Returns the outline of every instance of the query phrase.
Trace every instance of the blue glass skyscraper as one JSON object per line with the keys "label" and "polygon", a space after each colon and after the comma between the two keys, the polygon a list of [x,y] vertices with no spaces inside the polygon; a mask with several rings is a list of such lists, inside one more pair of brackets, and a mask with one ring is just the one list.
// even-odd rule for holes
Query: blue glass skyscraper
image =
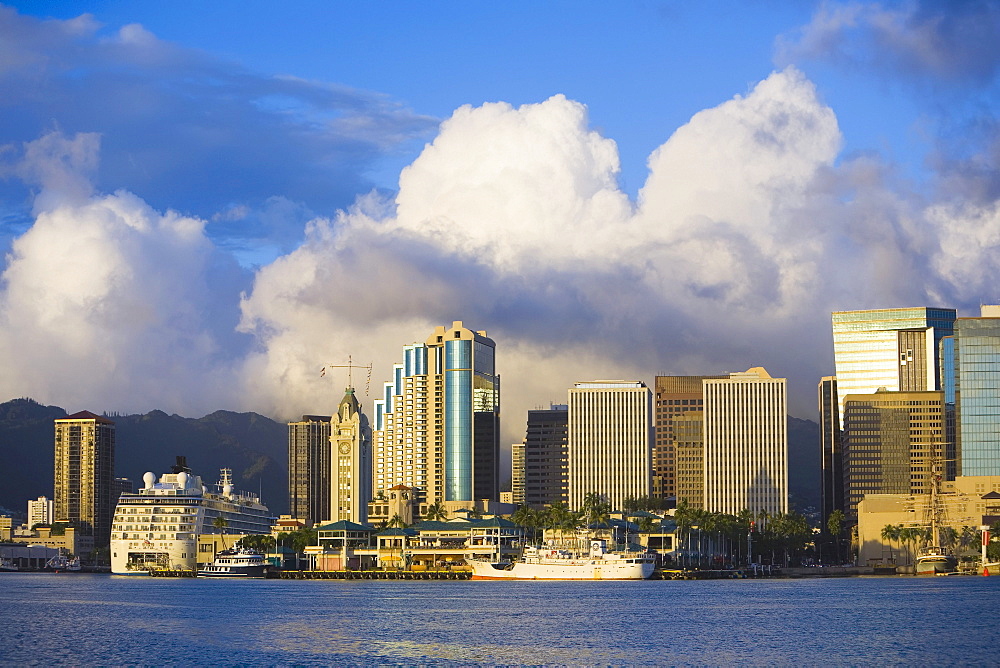
{"label": "blue glass skyscraper", "polygon": [[961,476],[1000,476],[1000,307],[983,306],[983,315],[988,317],[956,319],[954,342],[955,360],[955,388],[956,420],[958,424],[958,471]]}

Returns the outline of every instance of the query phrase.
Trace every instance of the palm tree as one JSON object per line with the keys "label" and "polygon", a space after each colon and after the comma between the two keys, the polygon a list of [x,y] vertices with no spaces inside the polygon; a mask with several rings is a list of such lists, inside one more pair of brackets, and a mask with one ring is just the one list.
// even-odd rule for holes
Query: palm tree
{"label": "palm tree", "polygon": [[220,530],[220,534],[222,537],[222,539],[224,550],[226,549],[226,545],[224,535],[225,530],[228,526],[228,522],[226,518],[222,515],[218,515],[213,519],[212,526]]}
{"label": "palm tree", "polygon": [[883,540],[887,541],[889,548],[889,559],[891,563],[895,563],[894,556],[892,550],[892,541],[899,541],[901,527],[896,525],[889,524],[882,528],[881,536]]}
{"label": "palm tree", "polygon": [[425,519],[433,521],[438,520],[442,521],[447,520],[448,514],[442,502],[438,500],[427,506],[426,511],[424,515]]}
{"label": "palm tree", "polygon": [[584,519],[588,525],[597,525],[608,522],[610,518],[611,507],[604,496],[596,493],[589,493],[584,497],[581,509]]}

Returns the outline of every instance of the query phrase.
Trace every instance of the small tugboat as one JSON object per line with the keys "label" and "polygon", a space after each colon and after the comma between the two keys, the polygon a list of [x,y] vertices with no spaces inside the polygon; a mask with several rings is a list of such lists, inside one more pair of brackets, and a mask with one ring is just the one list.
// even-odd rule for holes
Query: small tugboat
{"label": "small tugboat", "polygon": [[241,548],[231,548],[218,553],[212,564],[197,571],[197,577],[227,577],[250,578],[264,578],[270,566],[265,560],[263,555],[255,551]]}

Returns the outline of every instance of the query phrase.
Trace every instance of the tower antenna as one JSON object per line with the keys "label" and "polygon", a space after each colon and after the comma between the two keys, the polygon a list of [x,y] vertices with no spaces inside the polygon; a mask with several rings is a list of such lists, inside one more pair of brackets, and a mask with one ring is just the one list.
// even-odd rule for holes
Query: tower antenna
{"label": "tower antenna", "polygon": [[348,386],[353,388],[353,369],[355,368],[367,370],[366,390],[365,393],[367,397],[370,389],[371,376],[373,364],[369,362],[369,365],[354,365],[353,362],[352,355],[349,355],[348,360],[348,364],[344,365],[333,364],[329,364],[323,367],[320,374],[321,377],[325,376],[327,369],[342,368],[348,368],[349,372],[349,381]]}

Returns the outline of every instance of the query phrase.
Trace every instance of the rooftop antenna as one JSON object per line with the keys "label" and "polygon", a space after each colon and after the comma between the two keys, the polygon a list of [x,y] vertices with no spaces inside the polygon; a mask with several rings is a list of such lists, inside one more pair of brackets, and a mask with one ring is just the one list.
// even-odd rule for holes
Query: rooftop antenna
{"label": "rooftop antenna", "polygon": [[373,364],[365,365],[353,365],[352,355],[349,355],[348,364],[344,365],[330,364],[323,367],[320,374],[321,377],[325,376],[327,369],[342,368],[349,368],[349,379],[348,386],[353,388],[353,369],[355,368],[367,370],[367,374],[365,394],[368,396],[370,388],[371,375]]}

